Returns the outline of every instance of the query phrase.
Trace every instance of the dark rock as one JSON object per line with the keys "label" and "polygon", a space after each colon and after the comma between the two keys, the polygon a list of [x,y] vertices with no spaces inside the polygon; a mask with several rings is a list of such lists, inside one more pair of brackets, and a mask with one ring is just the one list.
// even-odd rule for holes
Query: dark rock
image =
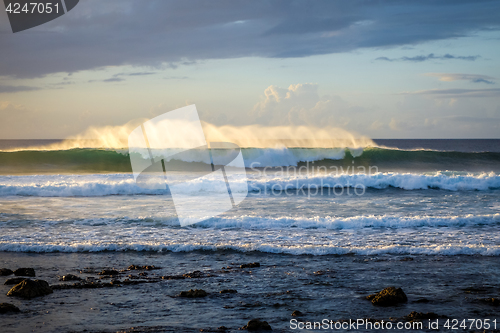
{"label": "dark rock", "polygon": [[116,270],[112,269],[105,269],[98,273],[98,275],[108,275],[110,276],[117,275],[120,273]]}
{"label": "dark rock", "polygon": [[59,281],[78,281],[82,280],[81,278],[77,276],[72,274],[67,274],[69,275],[65,275],[60,278]]}
{"label": "dark rock", "polygon": [[142,268],[141,266],[135,265],[131,265],[126,269],[129,270],[141,270]]}
{"label": "dark rock", "polygon": [[483,302],[488,304],[491,305],[496,306],[500,306],[500,299],[498,298],[487,298],[483,300]]}
{"label": "dark rock", "polygon": [[76,289],[94,289],[108,287],[116,287],[117,285],[118,284],[108,283],[94,282],[82,281],[84,282],[79,282],[71,284],[61,284],[49,286],[54,290]]}
{"label": "dark rock", "polygon": [[401,303],[407,302],[407,297],[401,288],[389,287],[377,293],[367,296],[366,298],[371,301],[373,305],[382,306],[392,306]]}
{"label": "dark rock", "polygon": [[430,312],[425,313],[413,311],[408,315],[404,317],[404,319],[411,322],[415,321],[419,321],[431,319],[437,319],[441,317],[442,316],[437,315],[436,313]]}
{"label": "dark rock", "polygon": [[16,285],[25,280],[27,278],[10,278],[5,281],[4,285]]}
{"label": "dark rock", "polygon": [[220,291],[221,294],[232,293],[237,293],[237,290],[229,289],[225,289]]}
{"label": "dark rock", "polygon": [[406,257],[404,258],[403,258],[399,261],[412,261],[415,259],[412,257]]}
{"label": "dark rock", "polygon": [[0,303],[0,314],[3,314],[9,312],[20,312],[20,309],[13,305],[8,303]]}
{"label": "dark rock", "polygon": [[428,303],[432,302],[430,300],[425,298],[420,298],[422,299],[419,299],[413,302],[416,303]]}
{"label": "dark rock", "polygon": [[295,310],[294,312],[293,310],[292,316],[296,317],[299,316],[303,316],[303,313],[297,310]]}
{"label": "dark rock", "polygon": [[161,278],[165,280],[176,280],[185,279],[185,277],[181,275],[174,275],[170,276],[162,276]]}
{"label": "dark rock", "polygon": [[228,328],[224,326],[221,326],[216,329],[220,331],[224,331],[228,330]]}
{"label": "dark rock", "polygon": [[30,299],[36,297],[43,296],[49,294],[53,292],[49,285],[46,281],[40,280],[35,280],[25,279],[25,280],[13,287],[7,294],[7,296],[16,296],[21,297],[26,299]]}
{"label": "dark rock", "polygon": [[1,268],[0,271],[0,276],[8,276],[13,274],[14,272],[12,270],[5,268]]}
{"label": "dark rock", "polygon": [[190,291],[183,291],[177,296],[181,297],[196,298],[205,297],[208,295],[205,291],[201,289],[197,289],[193,290],[193,289],[188,290]]}
{"label": "dark rock", "polygon": [[250,331],[268,330],[272,330],[271,326],[269,325],[267,321],[263,321],[256,319],[252,319],[246,325],[241,328],[242,329]]}
{"label": "dark rock", "polygon": [[244,264],[240,265],[240,268],[253,268],[260,267],[260,263],[256,262],[252,263]]}
{"label": "dark rock", "polygon": [[161,267],[157,267],[153,265],[137,266],[139,265],[131,265],[126,269],[131,270],[156,270],[161,269]]}
{"label": "dark rock", "polygon": [[488,293],[488,288],[480,286],[481,287],[471,287],[463,289],[462,290],[466,293],[475,294]]}
{"label": "dark rock", "polygon": [[193,271],[195,272],[187,273],[183,274],[182,276],[185,278],[202,278],[206,277],[206,274],[200,271]]}
{"label": "dark rock", "polygon": [[35,270],[32,268],[19,268],[14,271],[14,275],[18,276],[22,276],[35,277]]}

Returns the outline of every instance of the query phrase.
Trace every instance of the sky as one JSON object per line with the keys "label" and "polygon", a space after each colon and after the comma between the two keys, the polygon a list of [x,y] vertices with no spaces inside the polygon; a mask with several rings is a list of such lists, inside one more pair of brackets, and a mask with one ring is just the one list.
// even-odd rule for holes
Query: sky
{"label": "sky", "polygon": [[196,104],[201,119],[216,125],[304,126],[338,128],[372,138],[500,138],[500,1],[435,0],[431,1],[259,1],[81,0],[73,10],[49,23],[13,34],[6,13],[0,9],[0,139],[55,139],[78,135],[90,127],[122,125],[138,119],[147,119],[189,104]]}

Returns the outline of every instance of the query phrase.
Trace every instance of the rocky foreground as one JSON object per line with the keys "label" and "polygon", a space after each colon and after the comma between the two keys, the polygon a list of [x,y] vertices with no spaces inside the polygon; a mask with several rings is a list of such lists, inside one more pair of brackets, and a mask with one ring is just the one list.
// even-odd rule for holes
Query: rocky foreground
{"label": "rocky foreground", "polygon": [[[262,269],[272,271],[276,267],[255,262],[225,265],[218,269],[206,268],[174,274],[164,275],[162,267],[151,265],[140,265],[134,264],[123,267],[111,267],[103,269],[85,268],[50,278],[57,283],[50,284],[38,276],[34,268],[27,267],[18,269],[0,268],[0,276],[5,277],[4,284],[10,288],[6,294],[7,297],[21,301],[21,306],[8,303],[0,303],[1,318],[16,318],[31,313],[31,302],[49,297],[54,294],[70,291],[81,293],[91,293],[90,289],[117,290],[120,294],[127,295],[132,289],[136,292],[144,287],[168,282],[170,294],[163,295],[186,305],[190,302],[199,307],[206,300],[222,299],[225,303],[223,309],[236,309],[243,315],[238,326],[227,324],[222,326],[199,328],[201,332],[229,332],[238,330],[257,331],[288,331],[287,327],[278,327],[267,319],[270,308],[279,309],[285,307],[289,309],[288,320],[294,319],[296,324],[308,322],[319,316],[314,311],[314,306],[295,305],[297,300],[305,300],[313,305],[315,300],[303,298],[296,287],[329,290],[339,278],[339,272],[332,269],[317,270],[305,273],[305,278],[295,278],[297,285],[289,284],[290,290],[267,291],[262,295],[240,294],[242,290],[224,287],[225,281],[234,280],[250,281]],[[353,303],[366,304],[374,309],[375,316],[362,318],[368,322],[374,323],[387,322],[422,322],[425,329],[430,320],[450,318],[449,316],[431,311],[412,310],[398,316],[390,316],[391,309],[407,308],[408,303],[416,305],[435,304],[440,301],[424,297],[415,297],[415,293],[410,286],[400,287],[389,285],[382,289],[374,290],[352,300]],[[489,308],[493,314],[500,314],[500,299],[495,295],[500,289],[476,286],[461,289],[461,294],[465,295],[473,303]],[[135,333],[142,332],[170,332],[183,331],[173,326],[138,326],[119,330],[119,332]],[[245,318],[245,309],[261,313],[262,317]],[[358,319],[353,317],[332,318],[333,323],[337,322],[342,323]],[[193,288],[181,290],[175,284],[185,280]],[[272,304],[265,301],[266,297],[281,300]],[[116,330],[103,330],[99,332],[116,332]],[[68,307],[61,301],[60,308]],[[487,330],[487,332],[496,332],[500,330]],[[233,301],[236,296],[240,302]]]}

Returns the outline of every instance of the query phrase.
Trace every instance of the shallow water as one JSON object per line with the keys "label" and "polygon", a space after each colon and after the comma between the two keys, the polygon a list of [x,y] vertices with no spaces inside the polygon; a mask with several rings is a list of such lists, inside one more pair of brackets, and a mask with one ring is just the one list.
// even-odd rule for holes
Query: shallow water
{"label": "shallow water", "polygon": [[[113,331],[135,327],[164,326],[160,331],[174,331],[191,332],[224,326],[235,332],[253,318],[260,318],[269,322],[275,332],[290,332],[291,313],[296,310],[304,312],[303,321],[373,318],[386,320],[403,317],[413,311],[432,312],[452,318],[500,318],[498,308],[481,302],[483,298],[496,297],[500,294],[498,279],[500,266],[498,257],[473,256],[431,256],[419,255],[410,257],[395,255],[367,256],[302,256],[256,253],[241,253],[228,251],[206,252],[195,251],[187,253],[117,252],[95,253],[56,253],[46,254],[2,253],[0,266],[14,268],[23,266],[36,268],[37,277],[54,284],[58,283],[58,276],[70,273],[85,277],[97,274],[79,274],[82,268],[97,272],[105,268],[123,269],[132,264],[163,266],[163,270],[149,271],[150,277],[191,272],[197,270],[209,272],[216,276],[201,279],[164,280],[160,282],[101,289],[55,290],[53,294],[33,300],[21,300],[4,296],[10,286],[1,286],[0,302],[11,302],[18,306],[24,313],[3,317],[3,332],[27,332],[32,330],[45,332],[82,331]],[[392,285],[404,289],[409,302],[393,307],[375,307],[363,297]],[[174,298],[181,290],[203,289],[209,293],[208,297],[197,299]],[[221,268],[250,262],[261,262],[261,268],[224,270]],[[238,294],[218,294],[222,289],[236,289]]]}

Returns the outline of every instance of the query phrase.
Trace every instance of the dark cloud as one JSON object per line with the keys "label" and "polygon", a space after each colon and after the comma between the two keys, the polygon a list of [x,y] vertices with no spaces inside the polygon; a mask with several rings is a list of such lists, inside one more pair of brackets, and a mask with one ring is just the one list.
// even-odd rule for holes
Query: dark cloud
{"label": "dark cloud", "polygon": [[[184,1],[146,0],[90,0],[83,1],[68,14],[41,26],[15,34],[11,33],[5,12],[0,11],[0,75],[23,77],[35,77],[57,72],[73,72],[111,66],[130,65],[175,68],[180,65],[187,65],[207,59],[235,58],[252,56],[285,58],[344,52],[366,47],[385,47],[411,45],[428,41],[468,36],[482,30],[498,29],[500,25],[500,2],[481,0],[424,0],[416,2],[385,0],[374,1],[354,0],[283,1],[259,0],[248,1],[230,0],[208,1],[202,0]],[[474,60],[476,56],[465,57],[443,54],[442,59]],[[408,61],[426,61],[417,59]]]}
{"label": "dark cloud", "polygon": [[448,60],[455,59],[461,60],[474,61],[480,57],[479,55],[473,56],[458,56],[447,54],[446,54],[442,56],[437,56],[432,53],[427,55],[422,55],[410,57],[405,56],[403,57],[397,58],[379,57],[374,60],[390,61],[388,62],[399,61],[422,62],[430,60]]}
{"label": "dark cloud", "polygon": [[26,86],[18,86],[4,85],[0,85],[0,93],[10,93],[23,92],[39,90],[42,89],[38,87]]}
{"label": "dark cloud", "polygon": [[433,95],[437,97],[451,98],[468,97],[496,97],[500,96],[500,88],[495,88],[491,89],[439,89],[427,90],[412,92],[406,92],[400,94],[407,95]]}
{"label": "dark cloud", "polygon": [[477,83],[496,84],[492,80],[496,78],[490,76],[478,74],[472,74],[452,73],[427,73],[424,75],[429,76],[438,77],[440,81],[448,81],[446,82],[464,80],[473,83]]}
{"label": "dark cloud", "polygon": [[102,80],[102,82],[120,82],[126,80],[121,78],[115,77],[112,78],[110,78]]}
{"label": "dark cloud", "polygon": [[119,73],[114,75],[114,77],[125,76],[144,76],[153,75],[157,73],[155,72],[135,72],[133,73]]}
{"label": "dark cloud", "polygon": [[107,83],[114,82],[120,82],[125,81],[125,79],[117,77],[114,77],[110,78],[102,80],[91,80],[87,81],[90,83],[97,82],[103,82]]}
{"label": "dark cloud", "polygon": [[476,83],[482,83],[491,84],[495,84],[495,82],[481,78],[477,78],[479,79],[475,79],[471,80],[471,82]]}

